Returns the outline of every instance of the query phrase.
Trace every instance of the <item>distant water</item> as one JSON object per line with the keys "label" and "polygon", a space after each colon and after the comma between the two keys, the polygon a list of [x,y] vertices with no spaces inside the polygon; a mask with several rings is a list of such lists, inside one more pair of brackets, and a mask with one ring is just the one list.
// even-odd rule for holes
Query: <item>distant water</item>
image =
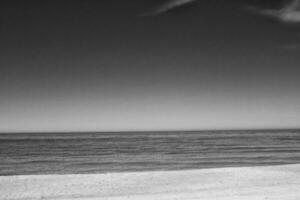
{"label": "distant water", "polygon": [[291,130],[281,131],[239,131],[197,132],[150,132],[128,133],[72,133],[38,134],[34,133],[30,134],[0,134],[0,175],[41,174],[97,173],[125,171],[160,170],[189,169],[236,166],[270,165],[281,164],[300,163],[300,130]]}

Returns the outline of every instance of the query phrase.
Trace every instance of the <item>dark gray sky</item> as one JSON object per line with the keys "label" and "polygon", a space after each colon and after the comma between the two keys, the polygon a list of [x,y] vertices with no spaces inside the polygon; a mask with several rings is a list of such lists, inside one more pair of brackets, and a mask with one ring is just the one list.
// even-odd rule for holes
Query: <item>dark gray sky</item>
{"label": "dark gray sky", "polygon": [[171,1],[157,0],[53,0],[49,1],[31,0],[2,0],[0,4],[0,41],[0,131],[107,131],[132,130],[219,129],[292,128],[300,127],[300,55],[300,21],[299,0],[273,0],[175,0]]}

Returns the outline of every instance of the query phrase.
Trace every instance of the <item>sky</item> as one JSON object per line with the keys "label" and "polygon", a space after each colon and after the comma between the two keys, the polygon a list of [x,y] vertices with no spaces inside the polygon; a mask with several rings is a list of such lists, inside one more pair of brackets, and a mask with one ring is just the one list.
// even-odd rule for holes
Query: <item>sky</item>
{"label": "sky", "polygon": [[45,132],[68,131],[122,131],[236,129],[253,129],[300,128],[300,0],[129,0],[54,0],[50,1],[28,0],[1,0],[0,8],[0,132]]}

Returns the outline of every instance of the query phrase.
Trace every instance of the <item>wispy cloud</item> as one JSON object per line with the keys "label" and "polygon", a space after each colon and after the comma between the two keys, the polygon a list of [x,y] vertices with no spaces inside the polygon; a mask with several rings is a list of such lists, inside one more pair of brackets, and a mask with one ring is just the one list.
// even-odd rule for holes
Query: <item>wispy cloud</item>
{"label": "wispy cloud", "polygon": [[[263,15],[266,15],[271,17],[276,18],[281,21],[288,23],[300,23],[300,0],[290,0],[289,2],[282,7],[278,9],[261,9],[249,6],[250,9]],[[151,11],[147,13],[144,13],[143,16],[153,16],[161,14],[185,5],[191,3],[198,1],[199,0],[168,0],[163,4]]]}
{"label": "wispy cloud", "polygon": [[278,19],[284,22],[291,23],[300,23],[300,0],[293,0],[290,2],[282,8],[277,10],[263,10],[259,13],[266,15],[277,18]]}
{"label": "wispy cloud", "polygon": [[281,49],[288,51],[298,51],[300,48],[300,43],[296,43],[292,44],[286,44],[279,47]]}
{"label": "wispy cloud", "polygon": [[154,15],[158,15],[164,13],[168,11],[182,6],[196,1],[198,0],[169,0],[169,1],[150,12],[148,13],[143,14],[146,15],[151,15],[149,16]]}

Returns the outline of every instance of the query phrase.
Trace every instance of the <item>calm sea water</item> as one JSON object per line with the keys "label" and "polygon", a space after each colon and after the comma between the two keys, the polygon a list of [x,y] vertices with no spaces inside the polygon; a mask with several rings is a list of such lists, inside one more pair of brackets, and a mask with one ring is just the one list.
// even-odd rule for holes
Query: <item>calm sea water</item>
{"label": "calm sea water", "polygon": [[150,132],[128,133],[91,133],[19,134],[0,134],[0,175],[41,174],[95,173],[101,173],[123,171],[160,170],[189,169],[236,166],[268,165],[279,164],[300,163],[300,130],[291,130],[281,131],[229,131],[207,132]]}

